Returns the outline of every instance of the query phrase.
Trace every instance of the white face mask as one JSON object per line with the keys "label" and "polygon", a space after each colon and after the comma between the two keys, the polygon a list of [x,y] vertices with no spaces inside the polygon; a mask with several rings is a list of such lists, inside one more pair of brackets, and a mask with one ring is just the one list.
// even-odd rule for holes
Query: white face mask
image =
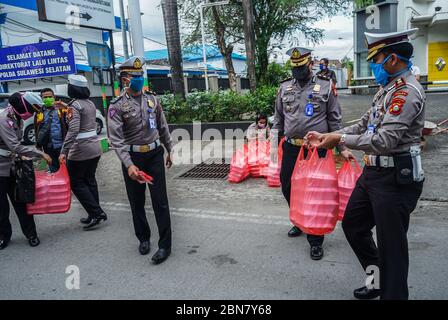
{"label": "white face mask", "polygon": [[262,124],[258,123],[258,127],[259,129],[263,129],[266,128],[266,124]]}

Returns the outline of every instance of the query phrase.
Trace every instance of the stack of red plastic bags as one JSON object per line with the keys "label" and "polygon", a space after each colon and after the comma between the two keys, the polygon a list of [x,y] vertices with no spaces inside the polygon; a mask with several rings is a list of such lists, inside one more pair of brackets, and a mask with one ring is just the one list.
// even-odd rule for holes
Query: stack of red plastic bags
{"label": "stack of red plastic bags", "polygon": [[280,176],[281,165],[283,153],[282,147],[285,140],[285,138],[282,138],[278,147],[277,158],[278,159],[272,159],[271,157],[266,176],[267,182],[269,187],[281,187]]}
{"label": "stack of red plastic bags", "polygon": [[280,143],[277,155],[272,157],[270,154],[271,150],[270,141],[266,140],[255,140],[250,140],[242,149],[235,152],[231,160],[230,171],[228,178],[228,181],[232,183],[237,183],[241,182],[250,176],[256,178],[262,177],[266,178],[267,182],[270,187],[280,187],[280,171],[282,155],[282,149],[281,149],[284,139]]}
{"label": "stack of red plastic bags", "polygon": [[297,160],[291,180],[291,190],[290,219],[293,224],[301,229],[304,233],[315,235],[324,235],[332,232],[337,224],[337,220],[342,220],[349,198],[362,171],[356,161],[354,169],[350,161],[346,161],[339,172],[337,173],[332,151],[327,151],[325,158],[320,158],[316,148],[309,149],[307,158],[304,157],[304,147],[302,147]]}
{"label": "stack of red plastic bags", "polygon": [[45,171],[35,171],[36,182],[35,191],[35,202],[31,204],[27,204],[27,213],[31,215],[40,214],[52,214],[65,213],[70,210],[71,202],[71,193],[70,180],[66,165],[63,161],[59,170],[55,173],[51,174]]}
{"label": "stack of red plastic bags", "polygon": [[232,183],[237,183],[241,182],[247,178],[250,174],[248,162],[247,149],[248,149],[247,145],[244,145],[242,150],[237,150],[234,154],[231,160],[230,168],[230,172],[228,177],[228,181]]}

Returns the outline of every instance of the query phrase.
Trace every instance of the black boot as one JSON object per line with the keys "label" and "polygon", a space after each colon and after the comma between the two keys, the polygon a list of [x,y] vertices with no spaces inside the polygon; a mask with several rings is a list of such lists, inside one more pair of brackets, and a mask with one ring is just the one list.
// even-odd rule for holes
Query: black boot
{"label": "black boot", "polygon": [[289,230],[288,235],[288,237],[296,237],[300,236],[303,232],[298,227],[294,226]]}
{"label": "black boot", "polygon": [[171,253],[171,249],[159,249],[154,255],[152,258],[153,263],[155,264],[159,264],[163,262],[168,258]]}
{"label": "black boot", "polygon": [[35,247],[39,245],[40,243],[40,241],[38,237],[36,236],[32,237],[31,236],[28,240],[29,244],[31,247]]}
{"label": "black boot", "polygon": [[380,296],[380,289],[370,289],[365,286],[354,290],[354,297],[361,300],[368,300],[376,298]]}
{"label": "black boot", "polygon": [[94,229],[95,227],[101,223],[101,221],[105,221],[107,220],[107,216],[104,212],[102,213],[96,217],[95,218],[91,218],[91,222],[82,228],[86,231]]}
{"label": "black boot", "polygon": [[1,250],[5,249],[8,245],[9,244],[9,240],[6,240],[0,239],[0,250]]}
{"label": "black boot", "polygon": [[80,221],[82,224],[90,224],[90,223],[92,220],[92,218],[88,217],[86,218],[81,218]]}
{"label": "black boot", "polygon": [[323,256],[323,247],[319,245],[317,246],[311,246],[310,253],[311,259],[316,260],[321,260]]}
{"label": "black boot", "polygon": [[139,251],[141,255],[145,255],[149,253],[150,251],[150,242],[148,241],[142,241],[139,246]]}

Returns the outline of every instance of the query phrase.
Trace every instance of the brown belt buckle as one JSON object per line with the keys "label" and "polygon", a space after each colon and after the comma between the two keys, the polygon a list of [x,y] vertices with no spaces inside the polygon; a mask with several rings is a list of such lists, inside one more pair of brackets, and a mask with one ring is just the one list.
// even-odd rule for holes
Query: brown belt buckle
{"label": "brown belt buckle", "polygon": [[365,165],[370,166],[370,160],[368,155],[364,155],[363,159],[365,164]]}
{"label": "brown belt buckle", "polygon": [[139,151],[143,153],[151,151],[150,146],[148,145],[143,145],[139,147]]}

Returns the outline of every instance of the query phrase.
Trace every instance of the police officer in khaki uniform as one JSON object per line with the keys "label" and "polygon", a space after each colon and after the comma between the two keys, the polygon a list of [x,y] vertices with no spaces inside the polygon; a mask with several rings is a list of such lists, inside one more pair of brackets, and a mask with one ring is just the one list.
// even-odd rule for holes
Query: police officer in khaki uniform
{"label": "police officer in khaki uniform", "polygon": [[166,260],[171,252],[171,227],[169,206],[166,187],[165,169],[163,144],[168,152],[166,163],[168,168],[172,166],[171,156],[172,142],[168,126],[160,102],[152,92],[142,92],[144,82],[142,65],[146,62],[140,57],[134,57],[124,62],[119,68],[121,80],[125,88],[122,94],[111,102],[108,114],[108,131],[110,141],[122,163],[123,173],[128,197],[132,211],[133,221],[136,236],[140,242],[139,251],[143,256],[150,252],[150,238],[151,234],[144,207],[146,184],[139,172],[140,170],[153,177],[153,181],[149,186],[150,193],[160,237],[158,244],[159,249],[152,258],[155,265]]}
{"label": "police officer in khaki uniform", "polygon": [[[282,82],[279,89],[275,105],[275,113],[273,129],[280,135],[285,135],[286,140],[283,146],[283,156],[280,175],[283,195],[290,205],[291,178],[300,149],[303,144],[306,133],[312,130],[323,132],[335,131],[341,128],[341,108],[332,90],[332,80],[322,75],[313,75],[312,69],[313,65],[311,54],[311,50],[304,48],[292,48],[287,53],[290,57],[293,77]],[[324,236],[307,235],[311,248],[310,253],[312,260],[320,260],[323,256],[323,245]],[[293,237],[299,236],[302,232],[299,228],[294,226],[287,235]],[[318,150],[320,158],[327,154],[325,148]],[[305,157],[307,154],[307,149],[305,149]],[[345,156],[345,150],[341,153]]]}
{"label": "police officer in khaki uniform", "polygon": [[33,114],[40,111],[43,105],[42,100],[38,94],[33,92],[20,93],[16,92],[9,99],[9,105],[4,109],[0,109],[0,250],[6,248],[10,240],[12,234],[12,230],[9,218],[10,206],[8,200],[8,196],[13,206],[21,227],[23,233],[29,241],[30,246],[35,247],[40,243],[36,230],[36,226],[32,215],[28,215],[26,211],[26,204],[16,202],[14,194],[16,182],[13,172],[13,157],[16,156],[34,157],[43,158],[51,165],[51,157],[45,153],[31,146],[25,146],[21,144],[23,133],[23,121],[33,116]]}
{"label": "police officer in khaki uniform", "polygon": [[68,93],[69,97],[73,99],[68,105],[67,117],[68,125],[68,131],[63,144],[60,157],[60,161],[64,161],[67,157],[67,168],[70,176],[72,191],[88,214],[88,218],[82,218],[80,223],[87,224],[82,228],[85,230],[91,230],[103,221],[107,220],[107,216],[101,207],[99,201],[98,185],[95,177],[97,168],[102,152],[96,131],[96,107],[93,102],[89,100],[90,94],[87,80],[84,76],[78,75],[69,75]]}
{"label": "police officer in khaki uniform", "polygon": [[[372,106],[357,124],[343,129],[336,133],[322,134],[312,132],[307,135],[307,139],[319,147],[331,148],[338,144],[365,152],[365,167],[348,203],[342,225],[346,237],[364,269],[373,276],[373,284],[354,290],[355,297],[361,299],[371,299],[379,296],[383,299],[408,299],[407,281],[409,262],[407,237],[410,215],[415,208],[422,191],[424,179],[420,156],[420,140],[424,124],[425,96],[424,90],[410,71],[413,48],[408,37],[419,29],[412,29],[407,31],[385,34],[365,34],[368,46],[368,60],[373,60],[371,65],[376,81],[382,86],[373,99]],[[377,244],[373,241],[371,229],[376,225]]]}

